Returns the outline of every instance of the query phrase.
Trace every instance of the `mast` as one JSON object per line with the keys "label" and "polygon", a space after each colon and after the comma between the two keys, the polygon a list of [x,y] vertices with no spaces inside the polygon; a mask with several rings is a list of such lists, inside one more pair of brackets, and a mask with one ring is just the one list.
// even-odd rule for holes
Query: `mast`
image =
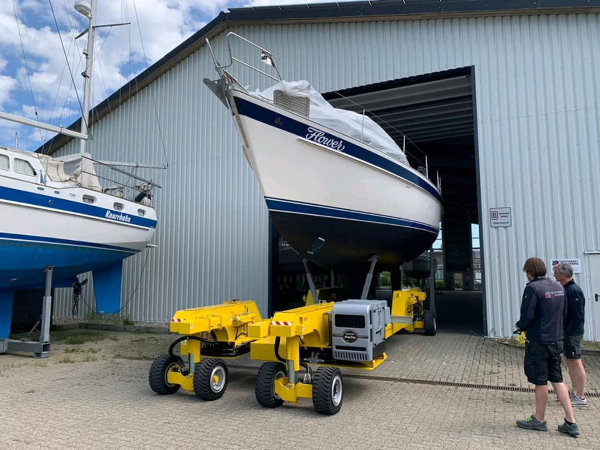
{"label": "mast", "polygon": [[[88,37],[86,49],[83,53],[85,57],[85,70],[82,74],[84,78],[84,87],[81,126],[81,133],[88,136],[88,126],[90,118],[90,103],[92,79],[92,73],[94,57],[94,47],[96,20],[97,0],[91,0],[90,6],[80,0],[76,0],[74,8],[81,14],[89,19],[88,33]],[[80,144],[80,153],[86,153],[87,139],[81,139]]]}

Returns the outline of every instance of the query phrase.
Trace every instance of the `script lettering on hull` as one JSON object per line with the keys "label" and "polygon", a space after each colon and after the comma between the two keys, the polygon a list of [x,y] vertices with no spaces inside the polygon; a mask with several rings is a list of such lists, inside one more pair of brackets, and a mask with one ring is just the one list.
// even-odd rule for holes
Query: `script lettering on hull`
{"label": "script lettering on hull", "polygon": [[305,137],[307,139],[330,148],[335,150],[344,151],[345,147],[342,140],[334,139],[336,138],[326,136],[324,132],[309,126],[308,131]]}

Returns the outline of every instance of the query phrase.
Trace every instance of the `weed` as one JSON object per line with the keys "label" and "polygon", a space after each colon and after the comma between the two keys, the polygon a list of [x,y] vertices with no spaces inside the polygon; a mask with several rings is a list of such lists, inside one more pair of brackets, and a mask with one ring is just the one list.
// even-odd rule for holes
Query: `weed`
{"label": "weed", "polygon": [[65,356],[64,358],[58,361],[58,363],[75,363],[75,361],[68,356]]}
{"label": "weed", "polygon": [[79,353],[84,352],[84,350],[76,347],[71,347],[73,348],[68,348],[64,350],[66,354],[67,353]]}
{"label": "weed", "polygon": [[75,330],[61,330],[57,331],[52,334],[52,339],[56,341],[71,345],[79,345],[88,342],[97,342],[106,338],[106,334],[102,332],[93,330],[73,329]]}

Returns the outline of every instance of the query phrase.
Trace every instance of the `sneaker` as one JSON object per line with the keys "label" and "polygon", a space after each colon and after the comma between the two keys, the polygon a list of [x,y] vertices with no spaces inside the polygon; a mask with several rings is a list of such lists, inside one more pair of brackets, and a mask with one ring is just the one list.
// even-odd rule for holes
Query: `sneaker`
{"label": "sneaker", "polygon": [[574,423],[570,424],[565,421],[563,424],[558,426],[558,431],[562,433],[567,434],[571,436],[577,438],[580,434],[580,430],[577,423]]}
{"label": "sneaker", "polygon": [[532,415],[525,419],[516,421],[516,425],[521,428],[540,431],[548,431],[547,423],[546,421],[542,422],[538,420]]}
{"label": "sneaker", "polygon": [[588,405],[587,399],[586,398],[582,398],[573,393],[569,393],[569,397],[571,401],[571,405],[574,407],[584,407]]}

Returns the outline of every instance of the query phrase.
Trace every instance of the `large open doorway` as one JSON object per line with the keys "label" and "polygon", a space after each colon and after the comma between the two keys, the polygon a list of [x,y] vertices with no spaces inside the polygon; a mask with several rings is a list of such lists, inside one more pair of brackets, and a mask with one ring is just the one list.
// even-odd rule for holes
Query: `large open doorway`
{"label": "large open doorway", "polygon": [[[471,332],[477,334],[485,334],[484,312],[483,269],[479,236],[474,233],[480,218],[478,193],[477,156],[474,98],[474,68],[467,67],[353,88],[322,94],[333,106],[369,115],[404,149],[412,167],[428,171],[431,180],[441,179],[444,210],[441,238],[438,247],[434,246],[436,268],[435,287],[435,303],[440,331]],[[302,305],[302,297],[308,290],[303,266],[282,240],[277,249],[279,262],[274,269],[273,310]],[[317,281],[324,287],[332,283],[332,276],[325,270],[316,270]],[[386,286],[375,286],[382,296]]]}

